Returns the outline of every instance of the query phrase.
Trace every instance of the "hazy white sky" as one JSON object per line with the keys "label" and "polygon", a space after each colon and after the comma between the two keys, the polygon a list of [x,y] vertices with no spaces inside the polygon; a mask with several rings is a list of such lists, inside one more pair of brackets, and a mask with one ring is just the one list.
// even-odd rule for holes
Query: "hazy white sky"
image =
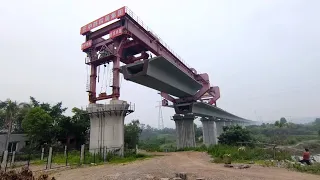
{"label": "hazy white sky", "polygon": [[[57,0],[53,1],[33,0],[23,1],[19,0],[1,1],[0,8],[0,20],[1,24],[0,45],[1,58],[0,63],[0,100],[8,98],[19,101],[28,101],[30,96],[36,97],[39,101],[54,102],[63,101],[65,106],[70,107],[87,105],[86,82],[86,67],[84,63],[85,54],[79,49],[85,38],[79,35],[80,27],[116,9],[126,5],[134,12],[185,60],[198,71],[209,73],[211,84],[220,86],[221,98],[217,105],[224,109],[242,117],[255,120],[260,116],[265,121],[278,119],[282,116],[289,117],[320,116],[319,101],[320,83],[318,79],[320,75],[320,26],[319,22],[320,14],[320,0],[203,0],[198,1],[184,0],[165,0],[159,1],[137,0],[119,0],[115,1],[89,0]],[[137,118],[142,122],[157,127],[158,112],[155,107],[160,98],[155,91],[130,82],[122,81],[121,98],[136,104],[136,112],[128,117],[126,121]],[[165,108],[163,114],[166,127],[174,127],[174,123],[169,119],[175,112],[171,109]]]}

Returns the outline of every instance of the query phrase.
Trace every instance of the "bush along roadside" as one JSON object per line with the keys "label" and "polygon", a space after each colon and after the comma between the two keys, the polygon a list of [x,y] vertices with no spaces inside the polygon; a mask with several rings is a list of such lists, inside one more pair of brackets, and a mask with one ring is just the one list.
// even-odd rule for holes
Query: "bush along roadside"
{"label": "bush along roadside", "polygon": [[281,150],[266,149],[249,147],[241,147],[222,145],[216,145],[208,148],[207,152],[214,158],[214,162],[220,163],[223,162],[223,158],[225,154],[230,154],[231,158],[233,162],[242,162],[251,161],[268,160],[272,159],[277,160],[282,160],[291,159],[291,157],[289,153],[285,151]]}
{"label": "bush along roadside", "polygon": [[274,160],[267,160],[262,163],[263,168],[264,167],[275,167],[286,168],[292,170],[314,174],[316,174],[320,175],[320,163],[313,163],[312,165],[308,165],[302,164],[299,162],[287,160],[280,160],[282,161]]}
{"label": "bush along roadside", "polygon": [[293,161],[289,152],[282,150],[264,149],[260,148],[248,147],[243,147],[245,146],[240,147],[224,145],[216,145],[208,147],[203,146],[192,148],[183,148],[176,151],[195,151],[206,152],[213,157],[213,162],[218,163],[223,163],[227,164],[231,163],[253,163],[261,165],[264,167],[273,167],[286,168],[292,170],[320,175],[320,163],[314,163],[310,166],[302,164],[299,162]]}
{"label": "bush along roadside", "polygon": [[241,147],[225,145],[217,145],[206,147],[205,145],[201,145],[203,146],[192,148],[186,148],[176,150],[178,151],[191,151],[191,150],[195,151],[206,152],[210,155],[211,155],[214,160],[214,162],[219,163],[223,163],[223,159],[226,154],[230,155],[230,159],[231,158],[233,162],[241,162],[258,161],[269,160],[273,159],[278,160],[287,160],[291,159],[291,157],[289,153],[285,151],[281,150],[265,149],[261,148],[249,147]]}

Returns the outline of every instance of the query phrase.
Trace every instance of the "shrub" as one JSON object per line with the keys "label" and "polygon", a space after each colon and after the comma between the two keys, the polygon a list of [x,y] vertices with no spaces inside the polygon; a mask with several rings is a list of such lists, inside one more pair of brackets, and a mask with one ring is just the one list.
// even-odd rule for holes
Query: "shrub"
{"label": "shrub", "polygon": [[[220,162],[220,160],[224,158],[222,157],[226,154],[230,154],[232,156],[232,160],[237,161],[249,161],[258,160],[273,159],[274,157],[274,150],[272,149],[267,149],[257,148],[247,147],[244,149],[239,150],[239,147],[234,146],[222,145],[213,145],[215,146],[210,146],[207,151],[213,157],[215,162]],[[275,155],[275,159],[277,160],[281,160],[290,159],[291,157],[286,151],[278,150],[276,150]]]}
{"label": "shrub", "polygon": [[251,135],[250,131],[238,125],[234,126],[224,126],[223,129],[223,133],[218,137],[219,141],[220,144],[233,145],[237,146],[239,142],[253,142],[254,138]]}
{"label": "shrub", "polygon": [[320,163],[315,163],[311,165],[302,165],[299,163],[294,164],[292,167],[289,168],[302,172],[305,172],[315,174],[320,174]]}

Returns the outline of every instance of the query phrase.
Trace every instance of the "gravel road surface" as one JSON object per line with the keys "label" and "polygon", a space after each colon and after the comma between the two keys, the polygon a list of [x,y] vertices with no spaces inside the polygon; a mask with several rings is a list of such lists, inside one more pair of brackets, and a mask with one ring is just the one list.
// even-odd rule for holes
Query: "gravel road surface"
{"label": "gravel road surface", "polygon": [[112,180],[141,180],[167,178],[171,178],[175,176],[175,173],[183,172],[187,173],[189,180],[195,179],[198,177],[203,177],[208,180],[284,180],[320,180],[320,176],[290,171],[282,168],[266,168],[258,166],[253,166],[248,169],[233,169],[224,167],[220,164],[215,164],[210,162],[211,158],[206,153],[196,152],[177,152],[173,153],[162,153],[163,156],[159,156],[144,160],[123,164],[119,164],[115,165],[109,164],[91,167],[66,170],[67,171],[58,172],[54,174],[55,178],[59,180]]}

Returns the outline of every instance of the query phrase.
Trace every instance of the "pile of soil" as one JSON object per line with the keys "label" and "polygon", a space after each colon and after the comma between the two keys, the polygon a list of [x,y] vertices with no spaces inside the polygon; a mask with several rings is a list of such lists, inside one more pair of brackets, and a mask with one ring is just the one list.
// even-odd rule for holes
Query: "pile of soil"
{"label": "pile of soil", "polygon": [[[47,174],[43,174],[36,178],[30,170],[26,168],[23,168],[19,171],[12,170],[7,172],[0,171],[0,180],[49,180],[49,176]],[[52,176],[51,180],[55,180],[54,176],[53,178]]]}

